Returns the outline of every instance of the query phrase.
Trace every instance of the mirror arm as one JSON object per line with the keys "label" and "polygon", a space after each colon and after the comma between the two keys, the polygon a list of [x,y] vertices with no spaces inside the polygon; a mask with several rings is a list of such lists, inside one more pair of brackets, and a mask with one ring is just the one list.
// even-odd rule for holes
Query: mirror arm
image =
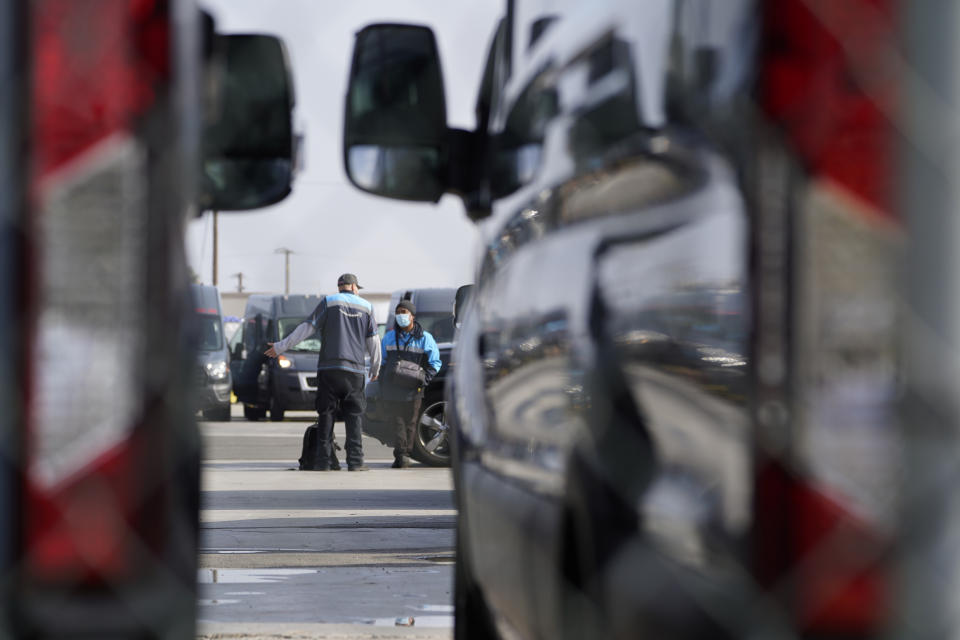
{"label": "mirror arm", "polygon": [[481,181],[479,156],[480,146],[478,137],[476,133],[460,129],[448,128],[447,133],[447,142],[448,156],[446,166],[446,183],[447,191],[460,196],[478,190]]}
{"label": "mirror arm", "polygon": [[485,138],[479,131],[471,131],[451,128],[447,130],[448,152],[446,167],[446,191],[461,197],[469,218],[474,221],[487,217],[491,210],[491,202],[487,186],[485,164],[486,149]]}

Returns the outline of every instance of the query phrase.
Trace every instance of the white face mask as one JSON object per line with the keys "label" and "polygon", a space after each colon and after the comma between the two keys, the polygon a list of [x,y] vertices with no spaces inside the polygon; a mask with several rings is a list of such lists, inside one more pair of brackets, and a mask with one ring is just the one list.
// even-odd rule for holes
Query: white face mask
{"label": "white face mask", "polygon": [[403,328],[409,327],[412,321],[412,316],[407,313],[400,313],[396,315],[396,321],[399,326]]}

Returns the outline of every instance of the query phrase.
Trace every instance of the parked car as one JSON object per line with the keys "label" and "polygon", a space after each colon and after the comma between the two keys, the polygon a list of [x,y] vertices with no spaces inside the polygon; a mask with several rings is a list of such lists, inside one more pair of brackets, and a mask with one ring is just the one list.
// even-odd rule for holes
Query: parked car
{"label": "parked car", "polygon": [[269,410],[271,421],[282,421],[287,410],[310,411],[315,410],[317,381],[316,372],[321,344],[319,335],[311,336],[277,358],[267,358],[264,354],[269,342],[275,342],[286,337],[312,313],[322,298],[316,295],[290,294],[253,294],[248,299],[243,319],[242,338],[232,354],[231,368],[234,372],[234,390],[239,402],[243,403],[245,418],[255,421],[263,419]]}
{"label": "parked car", "polygon": [[[913,291],[899,291],[900,225],[891,190],[895,73],[883,66],[895,42],[891,3],[853,0],[837,7],[797,0],[700,2],[570,2],[546,10],[543,2],[512,0],[494,34],[478,89],[475,131],[448,129],[440,59],[432,30],[403,24],[370,25],[357,34],[345,109],[343,154],[348,177],[361,190],[397,199],[436,203],[447,192],[462,196],[468,216],[479,223],[483,246],[471,299],[461,317],[446,392],[458,513],[455,638],[873,638],[930,624],[919,611],[951,612],[922,580],[935,554],[908,542],[918,536],[942,551],[946,519],[936,535],[902,516],[899,490],[911,487],[945,507],[951,500],[901,474],[907,451],[937,456],[897,423],[903,340],[894,299],[906,295],[943,327],[952,326],[924,286],[939,279],[934,260],[916,259]],[[909,400],[920,425],[957,425],[948,397],[918,385]],[[918,194],[937,183],[921,152],[908,176]],[[950,209],[945,204],[936,219],[924,206],[910,212],[930,240]],[[932,78],[948,78],[950,66],[925,50],[917,59]],[[955,202],[946,186],[928,204]],[[922,409],[936,406],[952,418],[940,422]],[[935,510],[923,509],[926,524],[942,522]],[[938,438],[956,452],[956,436]]]}
{"label": "parked car", "polygon": [[[411,454],[416,460],[431,466],[448,466],[450,462],[449,426],[446,419],[447,405],[444,395],[445,383],[451,369],[450,353],[453,346],[454,330],[453,310],[456,290],[451,288],[425,288],[395,291],[392,295],[385,330],[393,328],[396,305],[402,299],[412,300],[417,310],[416,319],[436,340],[442,362],[441,369],[425,390]],[[395,426],[388,421],[379,402],[380,388],[379,381],[368,382],[365,390],[367,403],[364,422],[364,432],[388,446],[395,446]]]}
{"label": "parked car", "polygon": [[191,287],[195,318],[195,332],[197,359],[194,381],[197,398],[197,410],[201,411],[206,418],[217,421],[230,421],[232,378],[229,366],[230,358],[222,317],[220,294],[215,286],[194,284]]}

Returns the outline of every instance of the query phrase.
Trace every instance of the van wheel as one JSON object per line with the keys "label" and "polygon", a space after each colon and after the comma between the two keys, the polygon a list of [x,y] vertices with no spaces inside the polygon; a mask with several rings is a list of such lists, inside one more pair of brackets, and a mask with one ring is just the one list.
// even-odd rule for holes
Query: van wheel
{"label": "van wheel", "polygon": [[266,410],[249,405],[245,404],[244,407],[244,415],[247,420],[252,421],[258,421],[264,418],[266,414]]}
{"label": "van wheel", "polygon": [[271,397],[270,404],[270,421],[277,422],[283,421],[284,417],[285,409],[281,404],[276,395]]}
{"label": "van wheel", "polygon": [[429,466],[439,467],[450,466],[450,427],[446,420],[446,402],[442,400],[435,400],[427,403],[426,407],[422,412],[417,423],[411,455],[419,461]]}

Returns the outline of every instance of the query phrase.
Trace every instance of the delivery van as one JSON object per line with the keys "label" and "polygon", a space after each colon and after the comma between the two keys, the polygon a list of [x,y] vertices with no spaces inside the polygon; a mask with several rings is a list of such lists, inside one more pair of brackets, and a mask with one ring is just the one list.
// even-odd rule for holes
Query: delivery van
{"label": "delivery van", "polygon": [[282,421],[287,410],[315,411],[317,379],[317,365],[321,344],[319,335],[315,334],[276,358],[267,358],[264,354],[270,342],[275,342],[286,337],[315,310],[323,297],[315,295],[291,294],[287,295],[255,294],[248,299],[242,324],[242,338],[232,355],[231,366],[234,372],[234,390],[239,402],[243,403],[244,417],[253,421],[264,419],[269,411],[271,421]]}
{"label": "delivery van", "polygon": [[229,356],[227,340],[225,335],[220,295],[216,287],[209,285],[192,284],[191,290],[194,307],[194,336],[197,362],[195,367],[194,390],[197,400],[197,409],[208,419],[218,421],[230,421],[232,378],[229,366]]}

